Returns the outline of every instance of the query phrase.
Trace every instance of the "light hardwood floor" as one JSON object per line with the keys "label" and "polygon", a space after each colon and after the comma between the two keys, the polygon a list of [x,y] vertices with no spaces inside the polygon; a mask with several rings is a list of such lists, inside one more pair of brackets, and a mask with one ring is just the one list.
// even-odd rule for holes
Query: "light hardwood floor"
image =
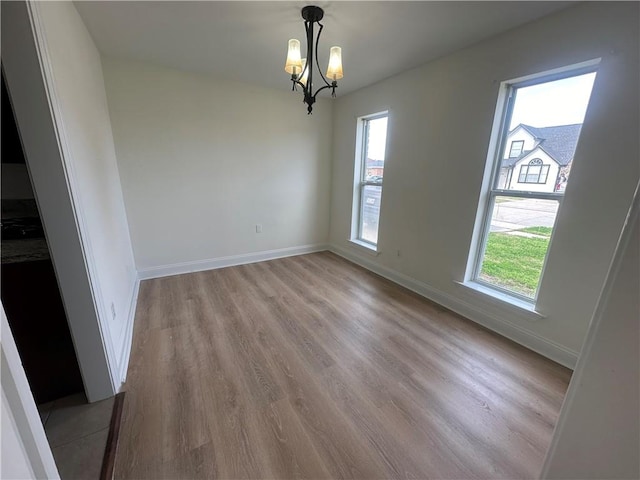
{"label": "light hardwood floor", "polygon": [[120,479],[163,478],[414,478],[534,478],[539,473],[570,377],[570,371],[331,253],[325,252],[236,267],[145,281],[140,290],[115,476]]}

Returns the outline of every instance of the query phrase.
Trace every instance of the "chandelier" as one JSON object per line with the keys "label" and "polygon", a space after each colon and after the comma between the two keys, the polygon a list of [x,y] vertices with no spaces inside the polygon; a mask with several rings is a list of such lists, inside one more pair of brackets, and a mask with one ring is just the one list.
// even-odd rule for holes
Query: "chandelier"
{"label": "chandelier", "polygon": [[[330,48],[328,68],[325,76],[322,72],[317,56],[319,39],[323,26],[320,22],[324,15],[323,9],[316,6],[305,6],[301,12],[305,27],[307,43],[306,59],[301,57],[300,41],[296,39],[290,39],[288,43],[288,52],[285,67],[285,71],[291,75],[292,91],[296,91],[299,85],[302,89],[304,96],[303,100],[307,105],[308,114],[312,113],[313,105],[319,92],[330,88],[332,97],[335,97],[335,90],[337,86],[337,80],[343,78],[341,51],[340,46],[334,46]],[[313,86],[314,74],[313,70],[314,56],[318,72],[324,84],[313,93]],[[314,46],[314,26],[317,22],[319,28]],[[327,79],[332,80],[330,84]]]}

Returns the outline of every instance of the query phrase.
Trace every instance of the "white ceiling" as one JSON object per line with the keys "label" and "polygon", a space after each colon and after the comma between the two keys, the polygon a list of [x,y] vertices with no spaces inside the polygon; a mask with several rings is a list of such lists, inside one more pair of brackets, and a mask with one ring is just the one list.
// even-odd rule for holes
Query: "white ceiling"
{"label": "white ceiling", "polygon": [[288,38],[299,38],[305,50],[304,27],[300,12],[302,6],[312,3],[325,9],[324,26],[319,49],[321,66],[325,69],[330,45],[340,45],[343,50],[344,77],[339,83],[338,94],[349,92],[407,70],[568,6],[572,2],[492,2],[488,1],[472,2],[307,2],[285,1],[237,2],[75,1],[76,6],[99,49],[108,56],[145,61],[189,71],[209,73],[221,78],[283,89],[291,89],[289,77],[284,71]]}

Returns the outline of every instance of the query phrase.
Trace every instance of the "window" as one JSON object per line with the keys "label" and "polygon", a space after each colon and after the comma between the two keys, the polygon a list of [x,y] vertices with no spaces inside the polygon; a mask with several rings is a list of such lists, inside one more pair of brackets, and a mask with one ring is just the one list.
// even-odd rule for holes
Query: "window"
{"label": "window", "polygon": [[355,177],[356,181],[354,196],[354,219],[356,220],[352,226],[352,239],[363,243],[370,248],[376,248],[378,241],[378,232],[383,181],[387,131],[387,124],[388,116],[386,112],[359,119],[359,131],[362,141],[356,153]]}
{"label": "window", "polygon": [[528,163],[528,165],[521,165],[518,182],[523,183],[546,184],[550,165],[544,165],[541,159],[535,158]]}
{"label": "window", "polygon": [[524,139],[520,141],[512,141],[509,156],[509,158],[512,158],[520,156],[523,150],[524,143]]}
{"label": "window", "polygon": [[[504,82],[496,116],[501,119],[497,145],[492,146],[488,167],[492,173],[491,180],[483,193],[482,220],[476,227],[476,240],[471,253],[469,279],[474,282],[527,302],[535,302],[556,219],[570,174],[574,154],[595,78],[595,61],[586,66],[551,74],[544,74],[518,81]],[[509,140],[511,135],[520,135],[525,131],[534,139],[530,154],[536,156],[524,163],[518,161],[524,142]]]}

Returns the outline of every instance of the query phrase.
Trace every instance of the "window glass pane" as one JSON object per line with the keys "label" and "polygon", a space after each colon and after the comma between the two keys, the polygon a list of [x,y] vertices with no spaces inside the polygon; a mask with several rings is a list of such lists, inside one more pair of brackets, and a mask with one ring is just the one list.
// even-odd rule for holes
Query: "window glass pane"
{"label": "window glass pane", "polygon": [[478,279],[493,285],[530,298],[535,297],[548,247],[559,203],[557,200],[495,196],[490,226],[480,273]]}
{"label": "window glass pane", "polygon": [[517,157],[522,153],[524,141],[512,141],[511,144],[511,148],[509,156],[510,158],[515,157]]}
{"label": "window glass pane", "polygon": [[[378,230],[383,179],[386,148],[386,141],[388,117],[386,115],[373,118],[366,118],[362,120],[363,124],[364,141],[361,162],[361,182],[359,188],[359,213],[357,239],[376,245],[378,241]],[[368,184],[373,183],[377,185]]]}
{"label": "window glass pane", "polygon": [[378,230],[380,210],[380,205],[382,190],[381,186],[366,185],[362,187],[362,206],[360,230],[360,238],[370,243],[377,244],[378,236]]}
{"label": "window glass pane", "polygon": [[387,116],[383,117],[367,120],[367,137],[365,143],[365,157],[364,161],[365,167],[363,172],[365,181],[381,182],[384,175],[384,164],[386,145],[387,121]]}
{"label": "window glass pane", "polygon": [[[560,200],[547,198],[549,193],[563,194],[569,177],[582,124],[596,74],[589,73],[523,87],[514,87],[510,98],[511,116],[508,131],[502,133],[501,143],[504,147],[498,159],[499,167],[492,192],[490,209],[485,219],[487,232],[482,247],[478,252],[476,279],[507,291],[532,299],[536,296]],[[494,189],[519,191],[519,196],[510,196]],[[514,156],[519,150],[516,141],[523,145],[519,156]]]}
{"label": "window glass pane", "polygon": [[[595,77],[595,72],[515,89],[513,108],[509,130],[503,140],[504,150],[501,157],[497,188],[506,190],[531,191],[531,182],[536,184],[535,191],[551,193],[563,193],[568,180],[578,139]],[[529,170],[529,175],[522,176],[521,165],[527,165],[535,158],[537,164],[550,165],[547,173]],[[562,175],[563,181],[558,182]]]}
{"label": "window glass pane", "polygon": [[528,169],[528,166],[521,166],[520,175],[518,180],[520,183],[524,183],[525,181]]}
{"label": "window glass pane", "polygon": [[549,165],[544,165],[542,168],[540,180],[540,183],[546,183],[548,178]]}

